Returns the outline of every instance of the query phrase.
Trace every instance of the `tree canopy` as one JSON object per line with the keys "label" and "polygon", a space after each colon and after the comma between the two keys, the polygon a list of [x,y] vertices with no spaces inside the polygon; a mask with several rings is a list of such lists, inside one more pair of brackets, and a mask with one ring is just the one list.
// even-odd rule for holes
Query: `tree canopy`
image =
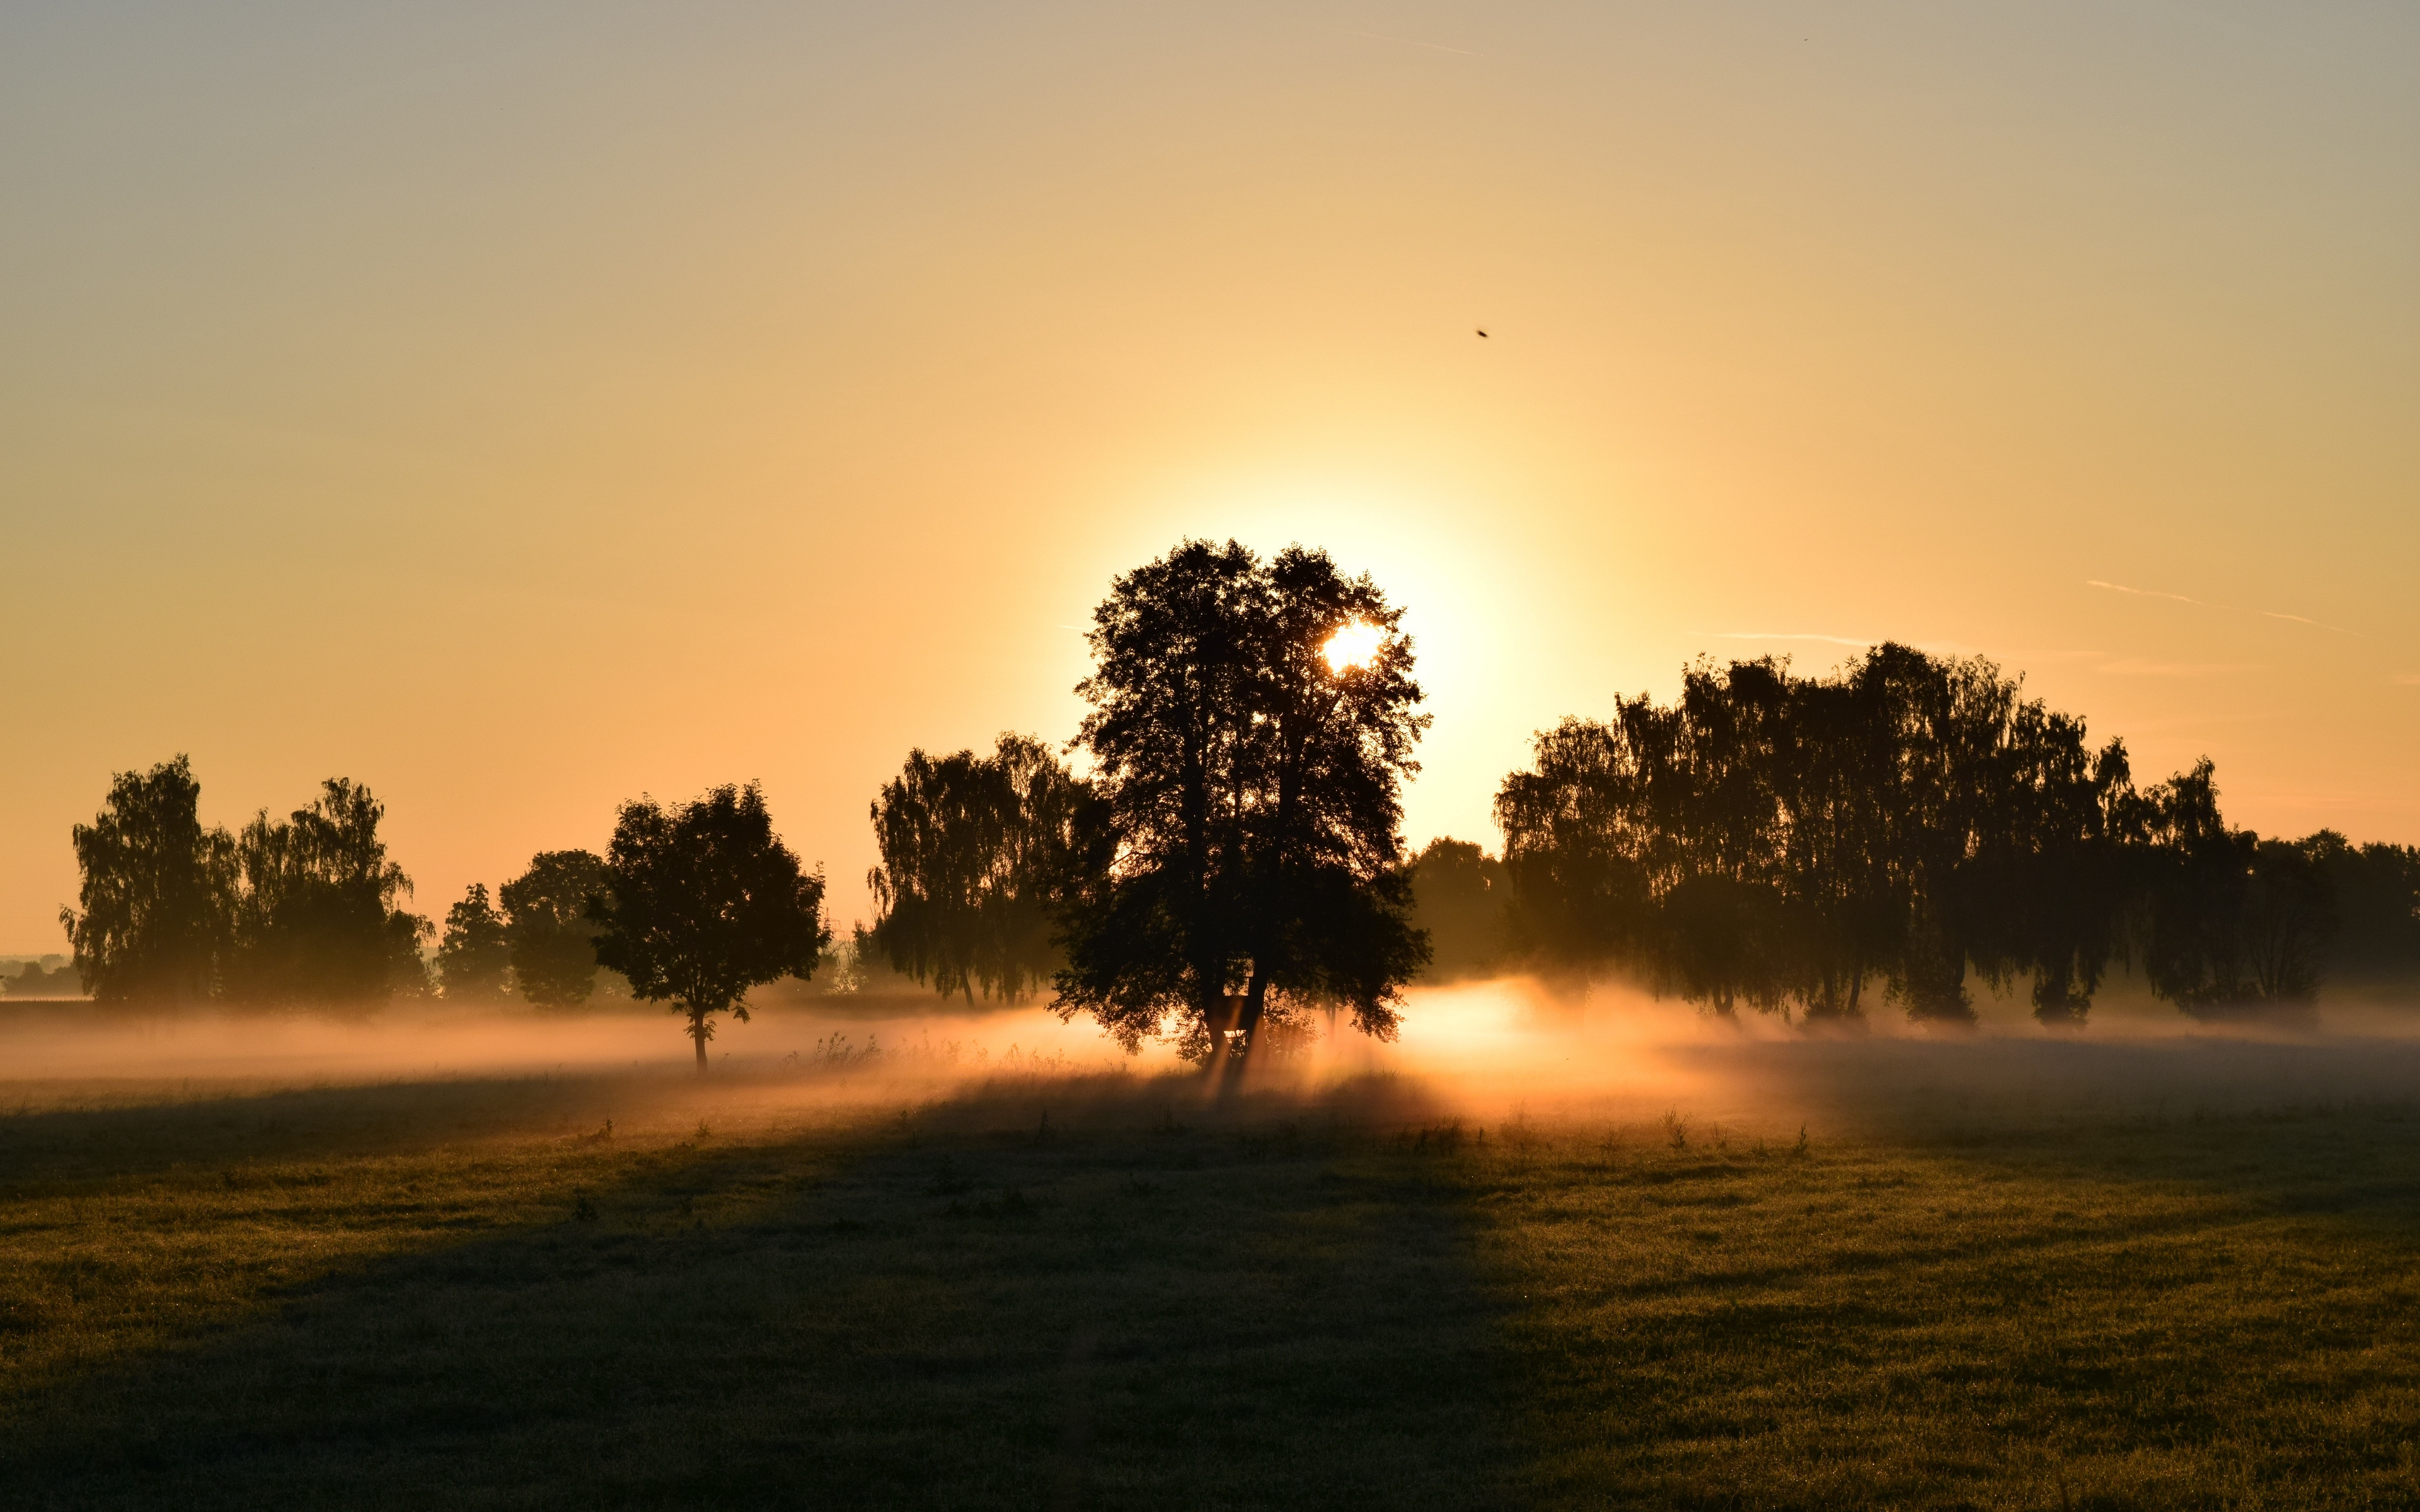
{"label": "tree canopy", "polygon": [[413,995],[428,990],[420,947],[434,933],[431,922],[398,906],[413,888],[409,876],[389,857],[378,829],[386,812],[368,788],[343,779],[330,779],[313,804],[273,823],[264,810],[237,836],[233,941],[225,974],[229,995],[257,1002],[366,1005],[399,992]]}
{"label": "tree canopy", "polygon": [[436,971],[443,995],[450,1000],[495,999],[504,995],[512,958],[504,918],[491,904],[487,886],[475,883],[467,887],[464,898],[448,908],[443,937],[437,953]]}
{"label": "tree canopy", "polygon": [[[1400,614],[1368,577],[1346,579],[1324,552],[1291,547],[1265,563],[1238,543],[1190,542],[1115,580],[1088,637],[1096,669],[1077,689],[1091,705],[1076,742],[1092,756],[1106,838],[1103,866],[1071,894],[1064,913],[1067,964],[1057,977],[1062,1012],[1087,1011],[1129,1047],[1160,1032],[1173,1014],[1180,1050],[1196,1059],[1250,1054],[1266,1022],[1283,1023],[1314,1003],[1346,1006],[1365,1033],[1392,1036],[1401,987],[1426,960],[1426,941],[1408,920],[1409,890],[1402,864],[1400,782],[1417,769],[1412,749],[1427,724]],[[1351,662],[1324,654],[1347,630],[1367,643]]]}
{"label": "tree canopy", "polygon": [[866,878],[877,910],[869,943],[893,969],[947,995],[999,995],[1013,1001],[1049,980],[1063,961],[1056,945],[1056,915],[1073,880],[1082,872],[1098,828],[1090,786],[1075,778],[1046,744],[1029,737],[1004,733],[988,758],[968,749],[937,759],[911,749],[900,776],[886,783],[870,808],[880,860]]}
{"label": "tree canopy", "polygon": [[2307,1003],[2331,912],[2304,850],[2224,825],[2207,764],[2145,793],[2134,789],[2122,743],[2092,747],[2082,721],[2049,709],[1982,658],[1943,658],[1885,643],[1825,679],[1796,678],[1774,659],[1689,667],[1674,703],[1621,698],[1609,721],[1571,720],[1537,737],[1534,766],[1508,777],[1497,795],[1513,938],[1533,961],[1570,971],[1621,965],[1728,1015],[1741,1003],[1822,1021],[1858,1017],[1870,980],[1918,1020],[1971,1022],[1970,969],[1995,987],[2027,977],[2037,1016],[2050,1026],[2081,1024],[2112,958],[2139,939],[2151,988],[2204,1017]]}
{"label": "tree canopy", "polygon": [[612,878],[606,862],[590,851],[571,849],[537,853],[520,875],[504,884],[498,892],[504,917],[504,938],[508,950],[517,990],[525,1000],[538,1007],[568,1009],[586,1003],[594,989],[598,964],[596,944],[598,930],[590,904],[611,893]]}
{"label": "tree canopy", "polygon": [[805,870],[774,832],[758,785],[717,787],[695,801],[666,808],[645,797],[621,807],[607,858],[610,889],[593,906],[601,930],[595,950],[599,963],[622,973],[641,999],[662,1002],[688,1019],[699,1071],[705,1071],[714,1015],[727,1011],[747,1021],[746,992],[786,976],[809,979],[830,937],[821,914],[825,879]]}
{"label": "tree canopy", "polygon": [[72,826],[71,841],[81,874],[80,909],[62,909],[61,921],[71,941],[73,965],[87,993],[101,1001],[172,1001],[203,999],[216,990],[218,970],[232,927],[234,842],[223,828],[204,829],[198,818],[199,784],[182,754],[144,773],[118,772],[95,823]]}

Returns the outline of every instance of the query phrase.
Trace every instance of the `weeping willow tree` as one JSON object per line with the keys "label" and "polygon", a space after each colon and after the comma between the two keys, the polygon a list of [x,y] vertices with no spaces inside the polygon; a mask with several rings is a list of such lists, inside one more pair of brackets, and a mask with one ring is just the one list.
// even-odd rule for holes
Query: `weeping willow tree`
{"label": "weeping willow tree", "polygon": [[870,808],[880,861],[867,873],[877,914],[868,943],[893,969],[947,995],[1001,997],[1014,1002],[1047,983],[1063,963],[1055,939],[1055,909],[1088,844],[1092,794],[1043,741],[1004,733],[988,757],[968,749],[938,758],[911,749],[899,776],[884,785]]}

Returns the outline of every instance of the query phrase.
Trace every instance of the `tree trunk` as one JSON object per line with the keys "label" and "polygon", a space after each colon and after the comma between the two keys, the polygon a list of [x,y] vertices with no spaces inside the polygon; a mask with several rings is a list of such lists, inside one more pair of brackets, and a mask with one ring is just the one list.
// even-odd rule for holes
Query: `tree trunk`
{"label": "tree trunk", "polygon": [[1255,964],[1235,1025],[1242,1034],[1241,1055],[1248,1065],[1251,1062],[1258,1041],[1258,1029],[1262,1021],[1267,990],[1267,977]]}
{"label": "tree trunk", "polygon": [[706,1050],[707,1032],[704,1014],[693,1012],[691,1016],[690,1032],[695,1051],[696,1071],[701,1074],[705,1074],[708,1069]]}

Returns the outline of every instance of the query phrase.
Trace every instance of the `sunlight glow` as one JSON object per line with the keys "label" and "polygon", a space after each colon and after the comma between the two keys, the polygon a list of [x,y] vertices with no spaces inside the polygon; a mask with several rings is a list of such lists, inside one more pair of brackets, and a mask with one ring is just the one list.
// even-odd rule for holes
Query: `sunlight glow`
{"label": "sunlight glow", "polygon": [[1356,619],[1342,625],[1325,643],[1321,651],[1333,672],[1340,673],[1351,668],[1367,665],[1373,659],[1384,640],[1383,632],[1376,626]]}

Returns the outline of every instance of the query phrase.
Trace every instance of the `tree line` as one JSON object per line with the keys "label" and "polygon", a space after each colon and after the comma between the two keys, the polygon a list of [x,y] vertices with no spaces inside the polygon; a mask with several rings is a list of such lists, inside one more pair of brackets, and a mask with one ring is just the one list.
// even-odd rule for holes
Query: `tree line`
{"label": "tree line", "polygon": [[101,1001],[365,1007],[399,995],[494,998],[510,987],[540,1007],[574,1007],[589,998],[600,967],[617,972],[637,998],[665,1004],[683,1016],[702,1071],[720,1012],[746,1019],[749,989],[789,976],[807,978],[830,940],[822,914],[823,883],[775,835],[758,786],[721,786],[689,803],[665,806],[644,797],[622,805],[606,856],[578,850],[542,853],[491,902],[485,885],[473,884],[452,910],[432,964],[422,948],[435,933],[430,921],[399,906],[412,886],[377,834],[385,811],[365,786],[332,779],[313,805],[273,823],[264,811],[238,835],[199,823],[199,784],[182,755],[146,773],[119,773],[96,821],[71,831],[82,877],[81,907],[62,910],[76,972],[89,994]]}
{"label": "tree line", "polygon": [[[1116,579],[1092,619],[1086,716],[1066,748],[1007,733],[988,754],[913,752],[872,800],[874,920],[853,932],[854,953],[948,996],[1048,997],[1061,1016],[1088,1015],[1130,1050],[1155,1037],[1210,1065],[1298,1044],[1320,1014],[1389,1039],[1413,980],[1492,971],[1627,975],[1730,1016],[1746,1008],[1818,1024],[1859,1019],[1875,991],[1919,1021],[1970,1021],[1973,983],[2025,984],[2045,1025],[2081,1025],[2113,963],[2138,963],[2152,990],[2208,1019],[2307,1007],[2331,964],[2384,974],[2420,965],[2420,850],[2349,844],[2330,831],[2288,843],[2226,825],[2210,764],[2137,787],[2121,742],[2100,744],[1988,662],[1884,644],[1827,677],[1801,677],[1775,659],[1691,666],[1673,702],[1616,698],[1610,718],[1564,720],[1496,795],[1502,856],[1448,838],[1411,856],[1403,841],[1401,793],[1428,721],[1400,608],[1321,551],[1191,541]],[[365,787],[333,779],[308,808],[230,833],[199,825],[198,785],[185,758],[116,778],[96,823],[74,828],[83,906],[63,911],[80,980],[100,998],[360,1003],[400,994],[579,1006],[606,968],[683,1017],[702,1069],[718,1013],[745,1015],[749,989],[833,965],[822,883],[778,838],[755,785],[721,787],[686,805],[623,804],[607,852],[546,851],[493,893],[476,884],[448,911],[441,945],[377,833],[383,810]]]}
{"label": "tree line", "polygon": [[1497,905],[1506,954],[1553,971],[1621,971],[1729,1016],[1744,1007],[1819,1023],[1859,1017],[1873,987],[1918,1021],[1971,1022],[1975,981],[1997,990],[2028,981],[2035,1016],[2047,1026],[2080,1026],[2113,963],[2134,964],[2152,992],[2201,1020],[2307,1014],[2351,909],[2344,963],[2374,971],[2420,968],[2420,852],[2394,846],[2353,847],[2331,830],[2288,842],[2225,823],[2211,762],[2146,787],[2135,783],[2122,741],[2093,744],[2081,718],[2052,710],[1991,663],[1884,643],[1827,677],[1801,677],[1774,658],[1689,667],[1676,700],[1618,699],[1609,719],[1570,719],[1536,737],[1533,765],[1506,779],[1494,806],[1505,840]]}

